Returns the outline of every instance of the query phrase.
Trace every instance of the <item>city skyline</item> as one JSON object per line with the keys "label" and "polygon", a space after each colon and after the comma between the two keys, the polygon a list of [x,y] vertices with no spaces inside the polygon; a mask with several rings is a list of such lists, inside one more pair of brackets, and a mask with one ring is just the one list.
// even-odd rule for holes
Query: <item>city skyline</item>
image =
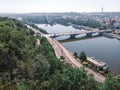
{"label": "city skyline", "polygon": [[76,12],[101,12],[101,9],[104,8],[103,12],[120,12],[120,8],[119,6],[120,0],[83,0],[85,1],[81,0],[58,0],[60,1],[54,0],[3,0],[5,1],[1,1],[0,6],[0,13],[27,13],[44,12],[73,12],[71,11]]}

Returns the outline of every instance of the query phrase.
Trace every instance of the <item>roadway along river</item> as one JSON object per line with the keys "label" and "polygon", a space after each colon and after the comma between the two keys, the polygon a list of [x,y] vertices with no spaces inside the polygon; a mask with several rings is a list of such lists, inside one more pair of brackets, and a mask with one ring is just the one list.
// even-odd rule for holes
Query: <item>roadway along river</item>
{"label": "roadway along river", "polygon": [[[120,41],[115,39],[112,39],[104,37],[97,37],[95,38],[82,40],[67,42],[61,43],[72,52],[77,52],[78,54],[82,51],[83,51],[89,56],[96,57],[96,58],[101,60],[109,65],[109,70],[114,73],[116,74],[120,74]],[[61,33],[65,32],[78,31],[77,29],[72,28],[72,26],[63,26],[58,24],[53,26],[48,25],[44,25],[44,24],[42,25],[38,25],[39,27],[44,29],[49,33],[58,33],[63,32]],[[61,40],[69,38],[69,36],[62,36],[55,39],[60,40]],[[81,37],[85,35],[83,35],[79,35],[76,37]],[[82,32],[85,30],[81,31]]]}

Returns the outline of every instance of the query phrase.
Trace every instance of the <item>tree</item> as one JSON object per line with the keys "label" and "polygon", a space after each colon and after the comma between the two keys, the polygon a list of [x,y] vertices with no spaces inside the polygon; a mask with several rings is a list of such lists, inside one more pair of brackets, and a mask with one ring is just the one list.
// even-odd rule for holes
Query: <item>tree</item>
{"label": "tree", "polygon": [[108,76],[105,82],[104,82],[102,90],[120,90],[120,76],[119,75],[117,76],[108,75]]}
{"label": "tree", "polygon": [[76,53],[75,51],[73,55],[75,56],[76,59],[78,56],[77,51]]}
{"label": "tree", "polygon": [[79,58],[82,62],[87,60],[86,54],[83,52],[82,51],[79,57]]}
{"label": "tree", "polygon": [[65,68],[64,68],[62,72],[62,74],[60,71],[56,71],[49,80],[49,90],[99,90],[95,80],[90,76],[87,76],[87,72],[83,69],[77,69],[69,66]]}
{"label": "tree", "polygon": [[61,60],[65,59],[64,56],[60,56],[60,59],[63,59]]}
{"label": "tree", "polygon": [[43,81],[46,80],[49,74],[50,65],[46,59],[42,54],[38,55],[34,60],[35,65],[34,68],[34,79],[37,80]]}

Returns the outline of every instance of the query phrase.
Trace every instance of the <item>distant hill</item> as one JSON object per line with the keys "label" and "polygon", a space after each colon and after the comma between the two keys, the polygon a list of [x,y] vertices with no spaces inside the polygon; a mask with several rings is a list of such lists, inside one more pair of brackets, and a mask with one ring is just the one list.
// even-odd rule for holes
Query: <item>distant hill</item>
{"label": "distant hill", "polygon": [[43,16],[44,15],[49,16],[54,15],[52,16],[56,15],[67,16],[75,16],[86,15],[90,14],[93,15],[100,14],[109,15],[110,17],[110,15],[114,16],[118,15],[116,16],[120,16],[120,12],[102,12],[104,13],[100,12],[90,12],[92,13],[88,12],[90,13],[85,12],[81,13],[75,12],[65,12],[53,13],[49,13],[45,12],[47,13],[17,13],[19,14],[15,13],[0,13],[0,16],[13,17],[17,17],[30,16]]}

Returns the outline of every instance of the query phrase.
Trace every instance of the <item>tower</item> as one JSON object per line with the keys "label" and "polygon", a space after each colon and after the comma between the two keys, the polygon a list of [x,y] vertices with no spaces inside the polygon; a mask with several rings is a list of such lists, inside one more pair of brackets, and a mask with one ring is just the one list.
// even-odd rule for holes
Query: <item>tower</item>
{"label": "tower", "polygon": [[104,8],[101,8],[101,12],[103,13]]}

